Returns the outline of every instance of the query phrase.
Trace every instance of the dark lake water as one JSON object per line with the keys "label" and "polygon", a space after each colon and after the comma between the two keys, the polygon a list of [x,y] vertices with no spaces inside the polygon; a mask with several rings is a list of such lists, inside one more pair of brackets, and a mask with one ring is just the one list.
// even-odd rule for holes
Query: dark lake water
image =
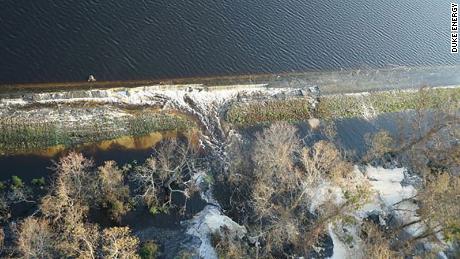
{"label": "dark lake water", "polygon": [[[0,156],[0,181],[4,181],[10,179],[13,174],[17,176],[29,183],[32,179],[37,178],[50,176],[54,173],[52,169],[54,166],[54,162],[58,161],[60,157],[65,155],[68,151],[67,150],[52,157],[48,157],[36,155],[24,155]],[[141,150],[130,150],[121,148],[116,146],[108,150],[88,149],[77,150],[78,152],[82,152],[85,156],[85,157],[93,159],[97,166],[101,165],[106,161],[112,160],[116,161],[118,165],[122,166],[127,163],[130,163],[134,161],[141,163],[153,154],[153,149]]]}
{"label": "dark lake water", "polygon": [[396,65],[413,66],[460,64],[460,55],[449,54],[450,35],[449,30],[450,0],[356,0],[348,1],[326,0],[167,0],[145,0],[139,1],[117,0],[47,0],[37,1],[15,0],[1,0],[0,7],[0,83],[22,82],[73,81],[85,80],[89,74],[94,74],[98,80],[127,80],[257,73],[270,73],[311,70],[324,70],[346,68],[378,68]]}

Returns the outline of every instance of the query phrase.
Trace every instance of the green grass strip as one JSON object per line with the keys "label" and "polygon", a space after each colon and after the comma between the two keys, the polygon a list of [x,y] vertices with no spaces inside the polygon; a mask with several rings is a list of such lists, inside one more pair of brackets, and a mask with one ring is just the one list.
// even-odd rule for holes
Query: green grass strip
{"label": "green grass strip", "polygon": [[22,152],[46,148],[59,145],[66,147],[70,147],[85,143],[91,143],[118,138],[124,136],[144,136],[156,131],[185,130],[196,124],[184,116],[165,114],[148,113],[150,114],[142,114],[131,117],[113,119],[104,117],[98,120],[92,121],[88,124],[79,124],[71,126],[56,122],[29,123],[25,121],[11,118],[4,118],[0,119],[0,153],[6,154]]}
{"label": "green grass strip", "polygon": [[460,109],[460,88],[440,88],[438,89],[424,89],[417,91],[398,91],[378,92],[366,94],[340,95],[321,96],[318,110],[317,117],[322,118],[341,118],[362,117],[367,113],[372,113],[376,114],[396,112],[407,110],[422,109]]}
{"label": "green grass strip", "polygon": [[228,111],[226,117],[226,121],[240,126],[248,126],[263,123],[268,123],[276,121],[299,121],[309,119],[313,111],[311,105],[307,99],[301,98],[293,98],[295,99],[280,100],[259,101],[241,104],[234,104]]}

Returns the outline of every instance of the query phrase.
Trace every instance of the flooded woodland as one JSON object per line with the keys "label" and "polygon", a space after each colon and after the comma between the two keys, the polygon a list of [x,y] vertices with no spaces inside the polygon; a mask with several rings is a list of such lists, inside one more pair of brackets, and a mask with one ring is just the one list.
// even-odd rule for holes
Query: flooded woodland
{"label": "flooded woodland", "polygon": [[376,87],[368,91],[323,92],[321,86],[296,84],[273,86],[259,82],[254,84],[209,87],[198,84],[180,85],[161,85],[46,92],[42,93],[27,92],[2,98],[0,159],[2,248],[2,257],[53,258],[290,258],[294,257],[321,258],[389,258],[432,255],[454,257],[458,254],[459,227],[458,172],[458,114],[460,93],[456,85],[399,89]]}

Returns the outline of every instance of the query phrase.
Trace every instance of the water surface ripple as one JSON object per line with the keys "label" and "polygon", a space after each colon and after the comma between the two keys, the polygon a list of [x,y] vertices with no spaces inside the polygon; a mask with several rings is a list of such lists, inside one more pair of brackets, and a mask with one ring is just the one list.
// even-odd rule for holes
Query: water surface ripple
{"label": "water surface ripple", "polygon": [[356,0],[348,1],[326,0],[171,0],[145,0],[139,1],[117,0],[46,0],[40,1],[2,0],[0,11],[0,82],[75,81],[84,80],[88,74],[95,74],[99,80],[128,80],[232,74],[264,73],[349,68],[369,68],[399,65],[407,66],[460,64],[460,55],[452,55],[449,51],[449,1],[415,0]]}

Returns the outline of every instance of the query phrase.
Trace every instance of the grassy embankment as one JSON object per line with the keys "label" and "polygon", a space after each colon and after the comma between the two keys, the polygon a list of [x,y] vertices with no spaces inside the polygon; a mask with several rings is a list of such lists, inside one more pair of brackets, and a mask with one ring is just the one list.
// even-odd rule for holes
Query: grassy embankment
{"label": "grassy embankment", "polygon": [[295,99],[268,101],[260,101],[242,104],[234,104],[229,110],[226,117],[226,121],[240,127],[250,126],[258,124],[266,124],[275,121],[288,121],[293,122],[306,120],[311,118],[328,119],[335,119],[357,117],[363,117],[366,113],[371,112],[377,114],[392,112],[396,112],[413,109],[435,109],[445,107],[458,109],[460,104],[460,88],[446,88],[430,89],[429,88],[416,91],[391,91],[375,92],[363,94],[350,94],[326,95],[321,97],[318,105],[314,110],[309,104],[307,100],[299,98]]}
{"label": "grassy embankment", "polygon": [[295,99],[263,101],[258,101],[241,104],[235,104],[228,110],[226,120],[229,122],[238,126],[250,126],[255,124],[268,123],[275,121],[293,121],[291,122],[299,121],[310,118],[314,112],[311,105],[306,99],[300,98],[293,98]]}
{"label": "grassy embankment", "polygon": [[0,119],[0,154],[28,153],[31,151],[49,148],[55,146],[60,146],[66,148],[88,143],[95,143],[107,140],[116,139],[125,136],[139,137],[148,135],[153,132],[171,131],[174,130],[180,131],[194,127],[195,123],[184,115],[156,113],[141,113],[132,117],[121,119],[115,119],[103,118],[79,125],[70,127],[64,123],[53,122],[33,123],[26,123],[22,120],[4,119]]}
{"label": "grassy embankment", "polygon": [[437,109],[441,108],[458,109],[460,102],[460,88],[439,88],[437,89],[422,89],[418,91],[397,91],[379,92],[366,94],[348,95],[336,95],[326,96],[322,98],[317,112],[319,118],[342,118],[361,117],[367,112],[371,112],[376,114],[396,112],[407,110],[420,109]]}
{"label": "grassy embankment", "polygon": [[[322,96],[317,107],[313,109],[307,98],[295,98],[283,100],[257,101],[246,103],[237,103],[230,107],[225,118],[227,122],[239,127],[251,126],[258,124],[268,124],[275,121],[287,121],[292,122],[303,121],[311,118],[328,119],[362,117],[370,110],[375,114],[421,108],[426,109],[447,106],[451,108],[460,108],[460,88],[448,88],[444,89],[426,89],[419,91],[398,91],[376,92],[367,94],[333,95]],[[70,126],[63,122],[50,122],[34,123],[6,118],[0,119],[0,154],[28,153],[33,150],[38,150],[56,146],[66,148],[88,143],[95,143],[107,140],[111,140],[126,136],[140,137],[149,135],[153,132],[166,131],[184,131],[198,126],[193,119],[181,114],[147,112],[137,112],[134,116],[120,119],[103,118],[76,126]]]}

